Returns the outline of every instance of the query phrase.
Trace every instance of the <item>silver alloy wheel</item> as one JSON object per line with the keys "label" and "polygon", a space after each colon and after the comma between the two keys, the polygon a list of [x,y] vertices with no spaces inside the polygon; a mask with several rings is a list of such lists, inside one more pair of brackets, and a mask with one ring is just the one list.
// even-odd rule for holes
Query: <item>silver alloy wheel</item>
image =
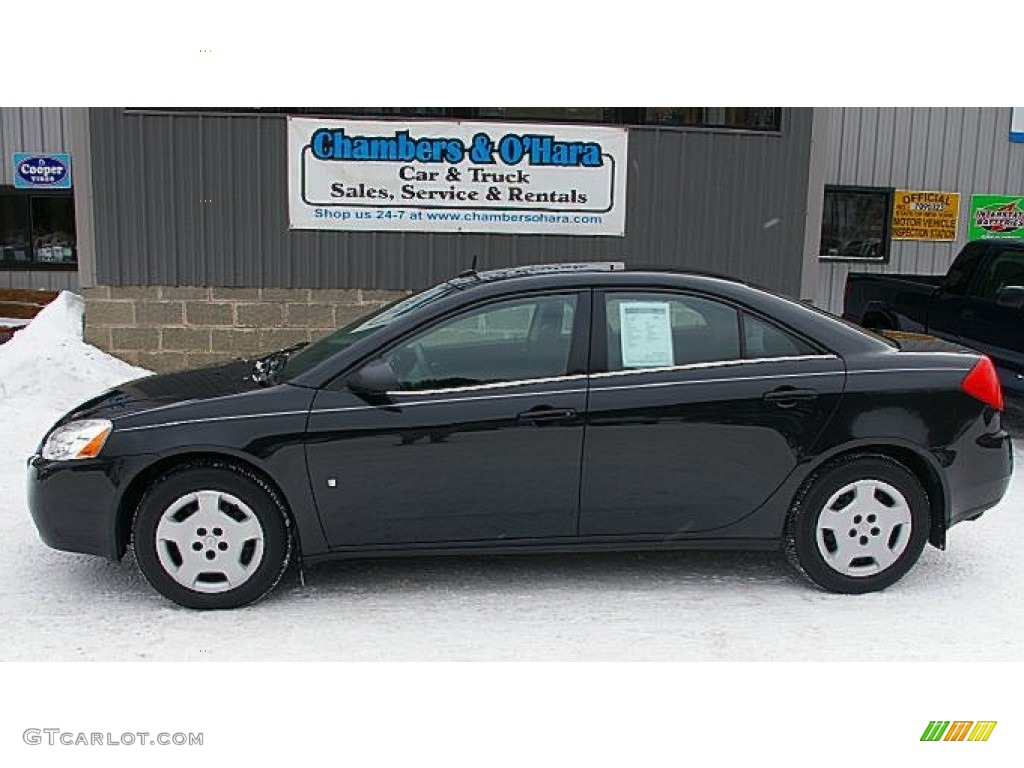
{"label": "silver alloy wheel", "polygon": [[834,570],[846,576],[859,577],[875,575],[885,570],[898,560],[909,544],[911,536],[911,510],[905,497],[897,488],[881,480],[863,479],[844,486],[830,497],[819,514],[816,529],[817,547],[825,562]]}
{"label": "silver alloy wheel", "polygon": [[162,512],[156,531],[156,550],[161,566],[175,581],[189,589],[205,593],[220,593],[236,588],[247,581],[262,563],[264,547],[264,529],[251,508],[235,496],[216,490],[200,490],[180,497]]}

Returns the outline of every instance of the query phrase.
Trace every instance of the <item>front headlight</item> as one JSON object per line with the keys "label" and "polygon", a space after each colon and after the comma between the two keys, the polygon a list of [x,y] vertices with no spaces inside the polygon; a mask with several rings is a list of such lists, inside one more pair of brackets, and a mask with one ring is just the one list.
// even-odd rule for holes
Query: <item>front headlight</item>
{"label": "front headlight", "polygon": [[42,457],[47,460],[68,460],[90,458],[94,457],[99,453],[112,430],[112,424],[109,420],[90,419],[69,422],[53,431],[49,436],[42,449]]}

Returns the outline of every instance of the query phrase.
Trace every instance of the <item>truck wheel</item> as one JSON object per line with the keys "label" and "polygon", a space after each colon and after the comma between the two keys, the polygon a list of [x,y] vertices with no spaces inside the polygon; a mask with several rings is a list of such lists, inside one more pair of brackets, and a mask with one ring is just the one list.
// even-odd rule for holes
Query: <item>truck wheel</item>
{"label": "truck wheel", "polygon": [[884,315],[872,313],[865,316],[860,324],[863,328],[874,331],[892,330],[893,325]]}

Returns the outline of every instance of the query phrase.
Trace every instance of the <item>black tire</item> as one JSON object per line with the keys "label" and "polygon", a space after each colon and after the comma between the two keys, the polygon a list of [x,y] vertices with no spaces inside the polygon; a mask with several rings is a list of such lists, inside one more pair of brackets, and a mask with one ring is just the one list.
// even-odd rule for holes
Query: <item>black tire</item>
{"label": "black tire", "polygon": [[[259,600],[272,590],[283,576],[291,559],[292,543],[289,520],[279,495],[259,476],[241,467],[226,462],[205,461],[180,465],[160,476],[149,488],[137,509],[133,525],[133,541],[136,558],[145,577],[158,592],[179,605],[195,609],[223,609],[240,607]],[[252,554],[245,566],[249,572],[237,587],[227,588],[197,581],[208,588],[225,590],[217,592],[200,591],[180,584],[160,560],[169,558],[168,551],[158,552],[157,532],[161,521],[175,503],[183,497],[201,490],[228,494],[244,504],[259,523],[262,549],[256,563]],[[226,558],[229,552],[218,552],[211,542],[212,563],[219,554]]]}
{"label": "black tire", "polygon": [[[788,513],[784,533],[784,546],[787,559],[800,573],[825,590],[839,593],[856,594],[882,590],[899,580],[910,570],[919,558],[928,537],[930,518],[928,495],[918,479],[907,467],[889,456],[869,453],[860,453],[842,457],[827,464],[812,474],[798,492]],[[826,510],[826,506],[834,495],[851,484],[868,480],[881,481],[902,494],[909,509],[910,531],[903,549],[891,563],[878,571],[878,561],[862,563],[857,566],[863,570],[855,575],[842,572],[828,563],[819,546],[818,520],[823,515],[842,515],[845,511],[841,506],[844,496],[832,504],[833,510]],[[837,541],[833,533],[822,533],[821,545],[828,552],[834,544],[837,566],[847,558],[838,556],[840,546],[845,553],[857,545],[875,545],[870,539],[875,530],[866,520],[855,523],[850,520],[839,536],[850,536],[850,542]],[[906,533],[902,530],[891,533],[894,539],[881,538],[887,545]],[[874,560],[869,557],[855,557],[850,562]],[[881,498],[893,501],[882,492]]]}

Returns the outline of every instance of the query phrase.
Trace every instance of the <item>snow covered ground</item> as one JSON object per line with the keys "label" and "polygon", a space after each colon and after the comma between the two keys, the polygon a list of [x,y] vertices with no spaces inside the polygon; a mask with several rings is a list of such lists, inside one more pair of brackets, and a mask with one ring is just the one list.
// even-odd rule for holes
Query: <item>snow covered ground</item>
{"label": "snow covered ground", "polygon": [[234,612],[200,613],[178,608],[149,589],[130,556],[120,563],[52,551],[40,543],[26,508],[23,465],[49,425],[64,411],[102,389],[143,373],[81,342],[81,302],[65,293],[0,351],[0,426],[9,446],[0,463],[0,660],[36,660],[565,659],[752,660],[1017,660],[1024,657],[1024,551],[1020,521],[1024,499],[1024,441],[1016,441],[1016,476],[1006,500],[978,521],[953,528],[946,553],[929,548],[907,578],[884,593],[853,597],[829,595],[794,579],[780,555],[760,553],[668,553],[401,560],[328,564],[309,571],[305,588],[292,573],[265,602]]}

